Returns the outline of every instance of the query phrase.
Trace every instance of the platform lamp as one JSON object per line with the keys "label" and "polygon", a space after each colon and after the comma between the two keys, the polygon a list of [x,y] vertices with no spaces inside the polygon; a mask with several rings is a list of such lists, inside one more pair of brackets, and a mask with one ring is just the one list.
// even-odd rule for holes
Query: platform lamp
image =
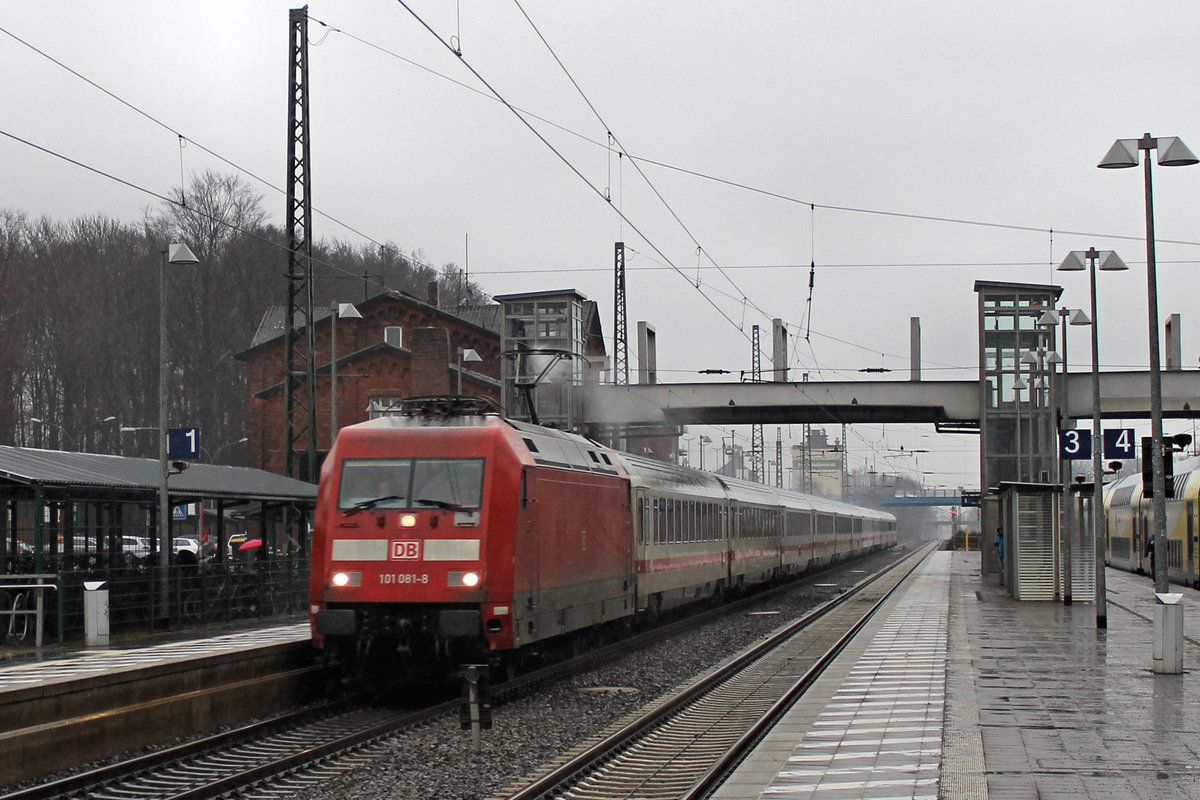
{"label": "platform lamp", "polygon": [[1096,625],[1097,629],[1107,629],[1107,598],[1105,568],[1105,524],[1102,500],[1103,488],[1101,400],[1099,372],[1097,292],[1096,287],[1096,268],[1105,271],[1119,271],[1128,270],[1127,266],[1114,250],[1098,251],[1093,247],[1085,251],[1070,251],[1057,269],[1061,271],[1083,271],[1086,261],[1089,277],[1091,318],[1092,406],[1092,468],[1093,472],[1092,517],[1095,558]]}
{"label": "platform lamp", "polygon": [[200,261],[184,243],[173,243],[163,251],[160,264],[159,385],[159,425],[160,453],[158,499],[158,536],[159,544],[158,565],[160,569],[160,587],[158,617],[164,620],[168,619],[169,583],[169,558],[171,546],[168,476],[170,468],[168,457],[167,361],[168,353],[167,324],[167,285],[166,281],[167,265],[195,265]]}
{"label": "platform lamp", "polygon": [[483,360],[475,350],[471,348],[458,348],[457,379],[457,395],[462,396],[462,375],[464,362],[482,362]]}
{"label": "platform lamp", "polygon": [[[1156,621],[1160,612],[1167,618],[1162,601],[1169,591],[1166,528],[1165,476],[1163,458],[1163,414],[1160,365],[1154,224],[1153,213],[1152,170],[1148,151],[1157,150],[1159,166],[1185,166],[1197,164],[1199,160],[1177,137],[1153,137],[1146,132],[1141,139],[1119,139],[1111,147],[1097,167],[1108,169],[1133,168],[1143,161],[1146,228],[1151,423],[1152,499],[1155,573],[1154,578],[1155,592],[1160,602],[1155,607]],[[1167,623],[1154,625],[1155,671],[1176,674],[1182,671],[1181,659],[1175,659],[1175,634],[1166,635]],[[1173,614],[1180,614],[1178,621],[1182,625],[1182,607],[1175,603]],[[1172,649],[1170,665],[1165,665],[1168,646]],[[1146,158],[1141,158],[1141,151],[1146,151]]]}
{"label": "platform lamp", "polygon": [[336,331],[338,319],[363,319],[362,315],[352,303],[340,303],[335,301],[331,306],[331,358],[330,362],[331,382],[331,417],[330,446],[331,450],[337,437],[338,429],[338,399],[337,368],[338,356]]}

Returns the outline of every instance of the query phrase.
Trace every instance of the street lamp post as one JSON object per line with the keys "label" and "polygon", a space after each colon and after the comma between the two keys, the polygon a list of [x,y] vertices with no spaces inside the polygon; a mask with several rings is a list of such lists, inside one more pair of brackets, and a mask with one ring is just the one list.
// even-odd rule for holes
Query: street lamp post
{"label": "street lamp post", "polygon": [[1107,600],[1105,566],[1105,520],[1103,512],[1103,474],[1102,457],[1103,435],[1101,427],[1101,399],[1099,373],[1097,297],[1096,286],[1096,268],[1105,271],[1128,270],[1127,264],[1113,251],[1098,251],[1093,247],[1086,251],[1071,251],[1057,269],[1061,271],[1079,271],[1085,269],[1085,260],[1089,271],[1091,320],[1092,404],[1092,464],[1093,476],[1092,499],[1092,523],[1095,552],[1095,573],[1096,625],[1099,630],[1107,628]]}
{"label": "street lamp post", "polygon": [[711,443],[711,438],[702,434],[699,438],[699,451],[700,453],[699,468],[702,472],[704,469],[704,446]]}
{"label": "street lamp post", "polygon": [[337,370],[338,356],[336,332],[338,319],[363,319],[362,315],[353,304],[333,302],[332,306],[331,321],[331,352],[330,361],[331,383],[331,425],[329,441],[331,450],[337,437],[338,429],[338,393]]}
{"label": "street lamp post", "polygon": [[159,542],[158,565],[160,569],[160,587],[158,617],[164,620],[168,617],[167,611],[169,598],[168,573],[171,540],[170,533],[168,438],[167,373],[168,344],[166,319],[167,311],[166,273],[168,264],[177,265],[199,264],[199,260],[184,243],[172,243],[167,250],[163,250],[160,265],[160,305],[159,424],[160,454],[158,500],[158,538]]}
{"label": "street lamp post", "polygon": [[[1155,594],[1162,596],[1169,592],[1166,529],[1165,477],[1163,459],[1163,418],[1160,365],[1154,223],[1153,216],[1152,172],[1149,151],[1157,150],[1159,166],[1188,166],[1200,162],[1179,138],[1171,137],[1153,137],[1148,132],[1140,139],[1118,139],[1097,166],[1108,169],[1137,167],[1139,161],[1144,162],[1144,184],[1146,228],[1151,423],[1152,497],[1155,576]],[[1154,650],[1156,654],[1164,654],[1163,632],[1166,625],[1155,625]],[[1182,670],[1164,666],[1162,658],[1155,660],[1155,671],[1178,672]],[[1182,607],[1175,603],[1178,613],[1182,614]],[[1146,151],[1145,159],[1141,158],[1141,151]]]}
{"label": "street lamp post", "polygon": [[1016,446],[1016,481],[1021,482],[1025,480],[1025,475],[1023,469],[1023,439],[1021,413],[1021,391],[1028,388],[1028,384],[1018,371],[1018,376],[1013,382],[1012,386],[1016,412],[1015,416]]}
{"label": "street lamp post", "polygon": [[248,441],[248,437],[243,436],[236,440],[226,442],[218,446],[209,457],[210,463],[216,464],[221,453],[225,449],[231,446],[241,444]]}
{"label": "street lamp post", "polygon": [[68,433],[67,429],[63,426],[38,417],[30,417],[28,421],[47,427],[53,427],[58,429],[71,448],[79,447],[82,452],[85,445],[83,441],[83,434],[92,428],[105,423],[117,421],[115,416],[109,416],[102,419],[96,420],[84,426],[77,431],[74,436]]}

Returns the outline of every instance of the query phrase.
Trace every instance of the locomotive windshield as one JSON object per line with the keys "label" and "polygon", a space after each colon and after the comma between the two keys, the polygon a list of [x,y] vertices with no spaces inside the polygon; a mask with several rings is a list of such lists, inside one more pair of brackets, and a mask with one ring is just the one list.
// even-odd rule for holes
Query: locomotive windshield
{"label": "locomotive windshield", "polygon": [[354,459],[343,462],[338,505],[342,509],[386,508],[399,509],[435,508],[469,509],[479,508],[481,503],[484,459],[419,458],[415,459]]}

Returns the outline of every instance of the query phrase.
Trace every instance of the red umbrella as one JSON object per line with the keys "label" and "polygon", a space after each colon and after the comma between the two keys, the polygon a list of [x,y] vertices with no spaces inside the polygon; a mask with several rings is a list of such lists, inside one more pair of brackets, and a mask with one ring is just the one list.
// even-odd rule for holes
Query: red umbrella
{"label": "red umbrella", "polygon": [[263,544],[261,539],[256,538],[254,539],[250,539],[241,544],[237,549],[240,551],[258,548]]}

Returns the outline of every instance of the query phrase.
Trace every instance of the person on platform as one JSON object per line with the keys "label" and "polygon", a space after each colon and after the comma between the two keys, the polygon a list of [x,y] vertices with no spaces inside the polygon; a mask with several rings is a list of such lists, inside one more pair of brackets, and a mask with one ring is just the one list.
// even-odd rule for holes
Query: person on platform
{"label": "person on platform", "polygon": [[1005,565],[1004,558],[1004,533],[1002,527],[998,527],[994,541],[994,545],[998,559],[1000,572],[1001,584],[1004,580],[1004,569]]}

